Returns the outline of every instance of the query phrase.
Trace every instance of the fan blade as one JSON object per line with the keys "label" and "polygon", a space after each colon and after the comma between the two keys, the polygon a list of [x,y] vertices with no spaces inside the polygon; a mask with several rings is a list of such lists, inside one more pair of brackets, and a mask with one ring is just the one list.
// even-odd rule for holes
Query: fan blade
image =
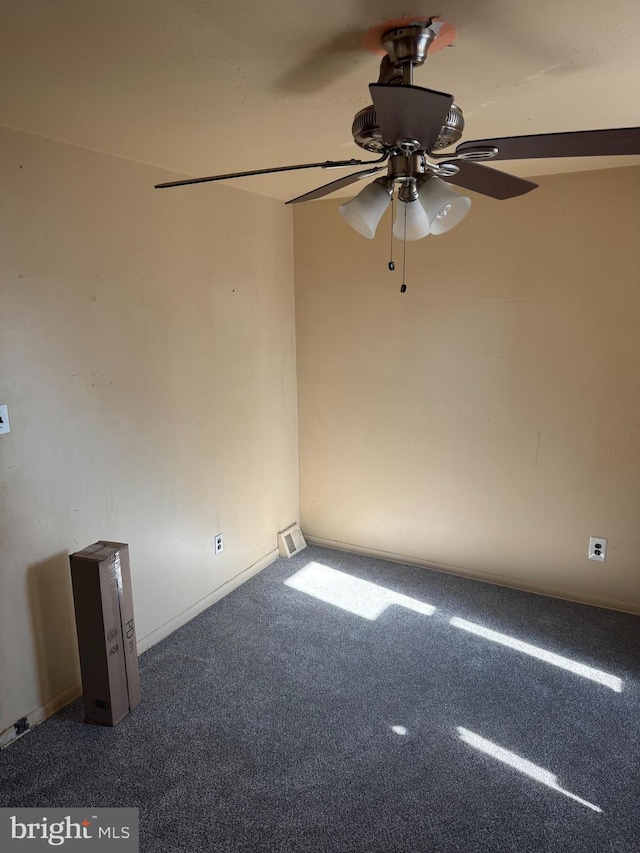
{"label": "fan blade", "polygon": [[401,85],[371,84],[369,87],[376,113],[376,117],[384,140],[388,145],[395,146],[399,139],[414,139],[418,141],[421,149],[430,151],[438,136],[453,102],[453,96],[416,86]]}
{"label": "fan blade", "polygon": [[285,204],[292,204],[316,199],[332,193],[354,182],[368,178],[379,172],[384,170],[386,166],[364,170],[349,175],[324,185],[298,197],[289,200]]}
{"label": "fan blade", "polygon": [[502,200],[522,195],[536,188],[538,184],[512,175],[502,171],[493,169],[471,161],[458,160],[456,164],[460,170],[457,174],[442,178],[447,182],[482,194],[493,198]]}
{"label": "fan blade", "polygon": [[225,180],[274,173],[315,168],[322,168],[326,169],[335,168],[339,168],[358,165],[369,165],[383,162],[389,157],[385,154],[377,160],[372,160],[368,161],[364,160],[353,159],[342,161],[326,161],[318,163],[304,164],[263,169],[205,177],[189,179],[158,184],[154,188],[164,188]]}
{"label": "fan blade", "polygon": [[636,127],[544,134],[470,141],[462,143],[456,150],[457,154],[477,148],[494,147],[498,149],[498,153],[494,159],[503,160],[541,158],[622,155],[631,155],[640,154],[640,128]]}

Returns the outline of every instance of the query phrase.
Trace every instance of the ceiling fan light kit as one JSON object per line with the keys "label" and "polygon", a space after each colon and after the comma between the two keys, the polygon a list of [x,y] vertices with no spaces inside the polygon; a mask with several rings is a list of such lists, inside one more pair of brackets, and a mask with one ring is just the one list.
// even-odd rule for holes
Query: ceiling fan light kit
{"label": "ceiling fan light kit", "polygon": [[355,197],[338,208],[345,221],[361,235],[371,240],[398,186],[398,212],[392,232],[403,241],[444,234],[460,223],[470,210],[471,200],[451,189],[449,183],[500,200],[521,196],[538,187],[534,182],[482,165],[480,161],[640,154],[640,127],[517,136],[463,142],[448,154],[442,150],[459,142],[464,129],[464,118],[452,95],[413,85],[414,68],[421,66],[429,55],[452,45],[456,35],[455,27],[435,17],[414,16],[389,20],[370,29],[364,36],[364,48],[382,57],[378,81],[369,86],[372,103],[355,113],[351,131],[356,146],[379,157],[375,160],[328,161],[247,171],[157,184],[157,189],[262,174],[316,168],[366,167],[285,202],[289,205],[321,198],[355,182],[369,179],[384,170],[388,173],[369,184]]}

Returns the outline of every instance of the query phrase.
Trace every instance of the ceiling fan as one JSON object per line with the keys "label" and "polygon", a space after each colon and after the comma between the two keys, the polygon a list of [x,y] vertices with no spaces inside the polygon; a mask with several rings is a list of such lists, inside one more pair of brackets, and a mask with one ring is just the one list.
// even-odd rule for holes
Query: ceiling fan
{"label": "ceiling fan", "polygon": [[445,233],[459,223],[469,211],[471,200],[450,189],[449,183],[501,200],[525,194],[538,187],[535,183],[483,165],[478,161],[587,156],[640,155],[640,127],[541,134],[469,141],[458,144],[452,153],[441,152],[461,140],[464,127],[464,118],[452,95],[413,85],[413,70],[424,63],[428,53],[451,44],[457,33],[453,27],[436,17],[388,21],[370,30],[366,37],[383,56],[378,81],[369,86],[372,103],[354,115],[352,130],[354,142],[363,149],[379,156],[372,160],[355,159],[294,165],[182,180],[158,184],[157,189],[257,175],[315,168],[327,169],[360,166],[366,167],[285,202],[292,204],[320,198],[358,181],[366,180],[381,172],[387,173],[370,183],[354,198],[339,207],[342,216],[359,233],[371,240],[398,184],[398,211],[392,233],[405,241]]}

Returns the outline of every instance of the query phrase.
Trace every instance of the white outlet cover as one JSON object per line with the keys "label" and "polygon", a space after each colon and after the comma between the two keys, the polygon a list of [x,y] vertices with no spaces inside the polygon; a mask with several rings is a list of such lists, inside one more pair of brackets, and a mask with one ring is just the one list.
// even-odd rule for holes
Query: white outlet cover
{"label": "white outlet cover", "polygon": [[0,435],[5,434],[10,432],[10,426],[8,414],[8,406],[5,404],[0,404]]}
{"label": "white outlet cover", "polygon": [[607,544],[608,540],[603,537],[595,537],[591,536],[589,540],[589,547],[588,558],[591,560],[604,562],[606,558]]}

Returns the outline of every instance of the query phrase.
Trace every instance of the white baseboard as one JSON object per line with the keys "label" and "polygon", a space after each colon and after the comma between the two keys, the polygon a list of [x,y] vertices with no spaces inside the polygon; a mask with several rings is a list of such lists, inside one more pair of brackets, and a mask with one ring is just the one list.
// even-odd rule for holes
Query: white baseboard
{"label": "white baseboard", "polygon": [[142,638],[138,639],[137,646],[138,656],[185,624],[272,563],[280,556],[278,550],[274,549],[255,563],[179,614]]}
{"label": "white baseboard", "polygon": [[77,682],[69,686],[40,706],[25,715],[29,725],[29,729],[21,735],[17,734],[13,725],[0,734],[0,749],[4,748],[30,732],[34,727],[45,721],[49,717],[56,713],[82,694],[81,683]]}
{"label": "white baseboard", "polygon": [[[216,602],[279,558],[279,551],[275,549],[266,555],[180,614],[139,640],[137,644],[138,656]],[[25,734],[37,725],[56,713],[82,694],[81,682],[76,682],[40,706],[25,715],[29,723],[30,728]],[[16,733],[14,725],[0,733],[0,750],[23,736]]]}
{"label": "white baseboard", "polygon": [[510,588],[574,602],[616,610],[640,616],[640,608],[621,600],[601,596],[583,595],[570,590],[485,572],[425,560],[402,554],[339,541],[316,536],[303,531],[304,537],[308,544],[375,557],[392,562],[417,566]]}

